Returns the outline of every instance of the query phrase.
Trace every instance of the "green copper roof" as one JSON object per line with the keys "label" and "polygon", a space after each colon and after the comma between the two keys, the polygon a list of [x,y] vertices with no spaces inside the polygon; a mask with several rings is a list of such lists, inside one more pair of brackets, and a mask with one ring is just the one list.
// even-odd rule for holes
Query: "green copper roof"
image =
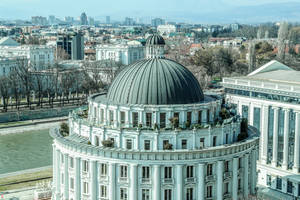
{"label": "green copper roof", "polygon": [[155,34],[151,35],[147,38],[146,43],[146,45],[165,45],[165,41],[164,41],[163,37],[158,34]]}
{"label": "green copper roof", "polygon": [[202,101],[204,98],[200,85],[196,79],[190,71],[180,64],[168,59],[159,59],[156,58],[152,59],[145,59],[137,62],[125,68],[115,79],[110,87],[107,96],[107,100],[122,104],[150,104],[154,105],[175,104],[183,104],[194,103]]}

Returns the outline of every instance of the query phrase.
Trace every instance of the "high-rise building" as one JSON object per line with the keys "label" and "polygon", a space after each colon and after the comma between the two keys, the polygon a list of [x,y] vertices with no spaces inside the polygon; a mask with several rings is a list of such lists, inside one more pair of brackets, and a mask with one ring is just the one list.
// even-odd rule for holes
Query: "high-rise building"
{"label": "high-rise building", "polygon": [[164,39],[158,35],[152,35],[146,41],[147,58],[134,63],[120,72],[111,85],[107,93],[100,93],[89,96],[89,105],[73,111],[69,116],[69,132],[65,133],[58,128],[52,129],[50,133],[54,139],[53,148],[53,181],[52,200],[73,199],[146,200],[209,200],[246,199],[256,192],[256,163],[258,151],[259,136],[258,131],[241,121],[236,115],[225,108],[222,103],[222,99],[219,95],[204,94],[197,80],[189,70],[177,62],[164,58]]}
{"label": "high-rise building", "polygon": [[38,16],[33,16],[32,19],[32,24],[37,25],[47,25],[48,23],[47,18],[46,17]]}
{"label": "high-rise building", "polygon": [[124,25],[129,26],[135,25],[134,24],[134,19],[132,18],[126,17],[124,23]]}
{"label": "high-rise building", "polygon": [[151,25],[155,27],[159,26],[160,25],[164,25],[165,24],[165,20],[160,18],[156,18],[151,20]]}
{"label": "high-rise building", "polygon": [[90,26],[94,26],[95,25],[95,21],[94,18],[90,17],[89,16],[89,21],[88,22]]}
{"label": "high-rise building", "polygon": [[80,17],[80,25],[88,25],[88,20],[87,16],[85,12],[83,12]]}
{"label": "high-rise building", "polygon": [[277,61],[271,61],[246,76],[240,77],[224,78],[223,81],[228,102],[237,107],[238,113],[244,118],[248,119],[249,124],[257,128],[260,132],[259,160],[257,165],[258,175],[258,183],[259,193],[265,197],[262,199],[272,199],[276,200],[283,199],[287,200],[296,199],[300,196],[300,124],[300,71],[296,71],[285,65]]}
{"label": "high-rise building", "polygon": [[84,58],[84,38],[82,34],[80,33],[73,33],[71,34],[67,34],[59,35],[57,39],[57,52],[61,52],[58,50],[62,49],[61,50],[63,49],[66,54],[68,55],[68,59],[77,60],[83,60]]}
{"label": "high-rise building", "polygon": [[48,21],[50,25],[52,25],[56,23],[56,19],[54,15],[50,15],[48,18]]}
{"label": "high-rise building", "polygon": [[110,18],[110,16],[106,16],[106,24],[110,24],[111,23]]}
{"label": "high-rise building", "polygon": [[65,22],[66,22],[70,24],[73,24],[74,20],[74,18],[70,16],[67,16],[64,18]]}

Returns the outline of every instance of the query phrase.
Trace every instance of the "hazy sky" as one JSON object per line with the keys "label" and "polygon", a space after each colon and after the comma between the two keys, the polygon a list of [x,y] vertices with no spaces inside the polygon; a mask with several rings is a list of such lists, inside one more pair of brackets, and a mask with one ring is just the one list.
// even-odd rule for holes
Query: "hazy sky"
{"label": "hazy sky", "polygon": [[197,13],[216,12],[221,11],[226,9],[230,10],[236,7],[245,6],[253,6],[270,3],[274,4],[278,3],[295,2],[300,2],[300,0],[0,0],[0,18],[17,18],[30,19],[31,16],[39,15],[46,16],[52,14],[58,17],[71,16],[78,17],[84,10],[88,16],[91,16],[102,19],[105,15],[110,15],[112,19],[128,16],[136,17],[140,17],[144,16],[149,17],[157,17],[171,18],[183,16],[186,14]]}

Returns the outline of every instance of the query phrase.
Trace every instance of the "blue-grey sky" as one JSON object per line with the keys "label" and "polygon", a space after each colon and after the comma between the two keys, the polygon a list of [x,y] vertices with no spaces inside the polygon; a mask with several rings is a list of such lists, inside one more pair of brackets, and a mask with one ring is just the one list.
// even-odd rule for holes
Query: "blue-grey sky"
{"label": "blue-grey sky", "polygon": [[[206,16],[210,17],[214,17],[214,13],[222,15],[229,15],[225,18],[232,18],[232,20],[243,20],[242,16],[238,16],[233,12],[237,10],[250,8],[255,13],[256,8],[268,5],[278,5],[278,7],[283,7],[280,5],[296,4],[300,4],[300,0],[0,0],[0,18],[5,19],[11,19],[15,18],[28,19],[32,16],[39,15],[43,16],[54,15],[61,18],[65,16],[71,16],[78,17],[83,10],[87,15],[101,19],[108,15],[117,20],[126,16],[133,17],[162,17],[170,20],[195,21],[210,21],[202,18]],[[276,17],[280,17],[284,18],[287,16],[280,16],[282,12],[278,12]],[[272,19],[272,16],[267,16],[271,19]],[[277,9],[273,7],[269,9]]]}

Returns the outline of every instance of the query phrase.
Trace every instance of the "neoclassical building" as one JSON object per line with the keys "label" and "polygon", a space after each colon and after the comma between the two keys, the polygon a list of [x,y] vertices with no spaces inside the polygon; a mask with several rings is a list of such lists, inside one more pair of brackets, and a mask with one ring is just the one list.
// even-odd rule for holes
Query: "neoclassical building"
{"label": "neoclassical building", "polygon": [[260,145],[258,167],[258,183],[265,198],[280,199],[293,199],[300,196],[300,108],[300,73],[277,61],[271,61],[245,77],[224,78],[223,83],[225,90],[227,100],[237,107],[238,113],[248,120],[249,124],[260,130]]}
{"label": "neoclassical building", "polygon": [[107,93],[95,94],[89,97],[89,107],[75,110],[69,115],[69,135],[58,128],[51,130],[51,135],[54,139],[53,146],[53,199],[88,200],[199,200],[245,199],[256,193],[256,162],[258,154],[258,133],[254,127],[241,126],[241,119],[223,104],[222,98],[216,95],[207,95],[202,92],[198,82],[191,72],[183,66],[171,60],[163,58],[164,40],[160,35],[152,35],[147,40],[146,48],[147,58],[134,63],[123,70],[114,80]]}

